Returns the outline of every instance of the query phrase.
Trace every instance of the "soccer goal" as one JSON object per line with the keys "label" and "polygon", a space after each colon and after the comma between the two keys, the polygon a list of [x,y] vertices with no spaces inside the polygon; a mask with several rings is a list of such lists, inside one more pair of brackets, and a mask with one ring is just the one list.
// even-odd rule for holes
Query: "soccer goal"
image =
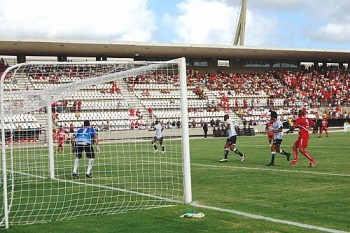
{"label": "soccer goal", "polygon": [[[73,219],[79,217],[113,214],[171,206],[192,201],[189,144],[187,101],[186,66],[185,57],[164,62],[109,61],[101,62],[32,62],[20,64],[10,67],[2,74],[0,90],[1,120],[1,145],[2,167],[1,190],[3,198],[1,204],[1,225],[6,228],[16,224],[31,224]],[[77,149],[71,141],[87,120],[97,133],[98,140],[91,141],[95,157],[89,159],[84,150],[78,164],[75,161]],[[158,120],[164,128],[162,145],[158,140],[152,144],[152,140],[155,135],[154,126]],[[77,175],[73,174],[74,164],[78,165],[76,171]],[[89,167],[91,176],[85,176]]]}

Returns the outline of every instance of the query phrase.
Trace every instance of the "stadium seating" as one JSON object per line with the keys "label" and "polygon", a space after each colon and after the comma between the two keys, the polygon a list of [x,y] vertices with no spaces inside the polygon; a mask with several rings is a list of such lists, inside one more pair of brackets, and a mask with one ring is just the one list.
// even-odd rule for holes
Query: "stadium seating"
{"label": "stadium seating", "polygon": [[[277,70],[260,73],[255,72],[238,74],[234,73],[210,73],[188,72],[188,100],[189,120],[197,127],[212,120],[221,120],[226,113],[239,122],[246,122],[250,125],[265,124],[269,119],[269,113],[271,109],[276,110],[283,121],[295,117],[295,110],[302,107],[306,107],[310,113],[316,113],[320,107],[332,108],[330,116],[338,117],[347,115],[342,108],[334,108],[343,105],[349,101],[349,71],[323,67],[326,71],[313,68],[306,70],[291,71]],[[71,122],[75,127],[79,127],[84,119],[91,120],[93,125],[102,130],[122,130],[134,128],[140,129],[149,128],[154,118],[160,119],[165,125],[180,120],[180,114],[177,110],[180,106],[179,81],[177,76],[171,77],[146,75],[130,78],[116,82],[100,84],[87,87],[77,93],[73,93],[53,105],[55,124],[67,127]],[[57,71],[58,76],[45,76],[41,70],[28,70],[28,80],[27,90],[40,90],[65,83],[76,82],[102,73],[103,67],[87,72],[83,72],[78,67],[74,69]],[[25,129],[41,128],[31,112],[23,116],[19,116],[13,119],[6,119],[6,129],[12,129],[18,128]],[[150,119],[130,114],[130,109],[133,107],[122,93],[131,93],[143,109],[137,109],[145,113],[149,107],[153,109],[153,115]],[[15,80],[5,82],[5,91],[18,90],[22,88]],[[135,127],[135,122],[143,127]],[[50,66],[43,69],[51,70]],[[78,107],[77,102],[82,102]],[[18,95],[18,100],[22,97]]]}

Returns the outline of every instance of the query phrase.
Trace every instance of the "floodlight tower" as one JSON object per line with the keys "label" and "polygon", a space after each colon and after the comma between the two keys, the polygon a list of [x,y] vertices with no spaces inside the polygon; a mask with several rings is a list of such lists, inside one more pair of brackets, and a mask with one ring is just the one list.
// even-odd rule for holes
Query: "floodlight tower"
{"label": "floodlight tower", "polygon": [[234,41],[234,45],[238,45],[238,42],[240,46],[243,46],[244,44],[245,34],[246,16],[247,0],[242,0],[241,7],[240,16],[238,22],[235,36]]}

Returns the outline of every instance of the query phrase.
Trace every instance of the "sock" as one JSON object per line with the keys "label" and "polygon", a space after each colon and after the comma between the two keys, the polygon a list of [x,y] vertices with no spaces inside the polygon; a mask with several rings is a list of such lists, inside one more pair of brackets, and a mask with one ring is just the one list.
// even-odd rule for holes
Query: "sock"
{"label": "sock", "polygon": [[163,152],[164,150],[165,152],[165,147],[163,146],[161,146]]}
{"label": "sock", "polygon": [[279,153],[286,156],[289,162],[289,158],[291,154],[292,153],[287,152],[282,149],[281,149]]}
{"label": "sock", "polygon": [[274,164],[275,156],[275,152],[271,152],[271,164]]}
{"label": "sock", "polygon": [[237,154],[241,156],[242,158],[243,155],[236,147],[233,151]]}
{"label": "sock", "polygon": [[78,169],[80,159],[79,158],[75,158],[74,163],[73,173],[77,174],[77,167]]}
{"label": "sock", "polygon": [[279,153],[283,155],[286,155],[286,152],[282,149],[281,148]]}
{"label": "sock", "polygon": [[94,161],[93,157],[92,159],[91,157],[88,161],[88,165],[86,174],[91,174],[91,171]]}
{"label": "sock", "polygon": [[224,158],[227,159],[229,151],[228,147],[227,149],[224,150]]}
{"label": "sock", "polygon": [[293,148],[294,161],[298,161],[298,154],[297,149],[295,149]]}
{"label": "sock", "polygon": [[154,149],[157,150],[157,148],[156,144],[153,144]]}
{"label": "sock", "polygon": [[307,152],[306,151],[302,154],[311,162],[316,160],[315,159],[311,157],[311,155]]}

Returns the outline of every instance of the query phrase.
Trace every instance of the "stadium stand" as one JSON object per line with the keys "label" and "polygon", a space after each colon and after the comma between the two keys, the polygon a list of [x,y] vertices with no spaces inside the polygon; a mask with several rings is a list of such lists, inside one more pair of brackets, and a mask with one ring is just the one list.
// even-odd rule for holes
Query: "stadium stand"
{"label": "stadium stand", "polygon": [[[228,114],[244,126],[242,127],[263,125],[270,119],[269,113],[271,109],[277,111],[282,121],[287,122],[295,117],[297,108],[305,107],[311,116],[318,117],[323,111],[327,111],[330,118],[345,118],[349,117],[345,104],[350,100],[349,94],[350,76],[348,70],[331,67],[308,68],[295,71],[277,70],[260,73],[256,72],[248,73],[229,73],[221,72],[213,73],[187,72],[188,88],[188,106],[190,127],[200,127],[206,122],[221,120],[224,115]],[[78,93],[73,93],[52,105],[53,118],[56,125],[64,127],[68,129],[71,124],[75,127],[79,127],[84,119],[90,120],[95,127],[101,130],[147,129],[151,127],[155,119],[159,119],[167,127],[177,127],[181,114],[174,109],[180,107],[180,97],[176,91],[179,86],[178,76],[147,75],[143,76],[132,77],[114,82],[96,85],[84,89]],[[89,78],[88,73],[94,76],[104,72],[108,67],[100,66],[90,72],[83,72],[84,68],[79,67],[67,70],[55,70],[56,75],[44,75],[53,69],[48,64],[43,70],[27,69],[27,77],[18,77],[12,81],[10,76],[5,79],[5,91],[20,90],[40,90],[64,83],[70,83]],[[30,114],[12,119],[6,119],[6,127],[24,130],[40,129],[44,121],[40,121],[40,112]],[[2,64],[1,72],[7,67]],[[37,134],[29,136],[35,138]]]}

